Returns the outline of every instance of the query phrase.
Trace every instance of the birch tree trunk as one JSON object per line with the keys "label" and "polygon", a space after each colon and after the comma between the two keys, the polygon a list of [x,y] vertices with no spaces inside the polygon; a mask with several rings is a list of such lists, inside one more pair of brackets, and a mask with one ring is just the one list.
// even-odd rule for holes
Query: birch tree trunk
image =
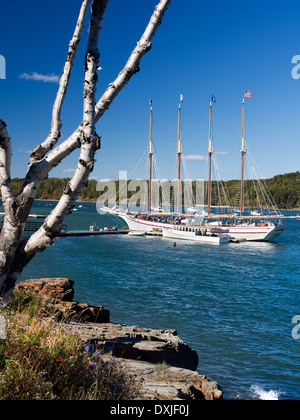
{"label": "birch tree trunk", "polygon": [[[61,135],[62,123],[60,117],[80,39],[91,0],[83,0],[74,34],[69,46],[68,56],[64,67],[52,113],[51,131],[46,139],[36,147],[30,157],[27,174],[23,185],[18,195],[14,195],[11,184],[10,172],[11,152],[11,144],[5,123],[0,120],[0,178],[2,199],[5,212],[4,222],[0,235],[0,297],[7,298],[13,290],[15,284],[24,268],[37,253],[45,250],[48,246],[53,244],[53,240],[57,235],[65,218],[71,211],[83,188],[86,184],[95,164],[95,153],[100,147],[100,138],[97,134],[95,126],[117,96],[132,77],[136,73],[140,70],[139,66],[143,57],[152,47],[152,40],[171,1],[172,0],[161,0],[157,6],[143,35],[130,56],[125,66],[114,82],[110,84],[98,103],[96,104],[97,69],[99,64],[99,38],[102,22],[109,0],[93,0],[91,7],[91,14],[85,62],[85,76],[83,96],[83,119],[80,125],[69,138],[60,144],[56,145]],[[80,148],[80,154],[76,170],[73,177],[66,186],[59,202],[46,219],[42,227],[28,239],[23,239],[24,226],[29,215],[39,185],[58,164],[75,150]]]}

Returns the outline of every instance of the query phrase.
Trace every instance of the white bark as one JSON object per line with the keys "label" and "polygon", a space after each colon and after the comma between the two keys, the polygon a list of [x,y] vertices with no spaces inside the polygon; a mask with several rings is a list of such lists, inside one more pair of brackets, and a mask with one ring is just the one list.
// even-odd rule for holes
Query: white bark
{"label": "white bark", "polygon": [[6,124],[0,119],[0,176],[1,190],[2,200],[5,207],[7,203],[14,199],[14,196],[11,183],[11,177],[10,172],[12,151],[10,138],[7,131]]}
{"label": "white bark", "polygon": [[23,227],[16,215],[14,210],[15,208],[15,197],[12,189],[10,172],[12,151],[10,138],[7,131],[6,124],[0,119],[0,173],[1,193],[5,214],[3,225],[0,235],[0,291],[4,283],[10,270],[10,267],[15,255],[16,250],[23,231]]}

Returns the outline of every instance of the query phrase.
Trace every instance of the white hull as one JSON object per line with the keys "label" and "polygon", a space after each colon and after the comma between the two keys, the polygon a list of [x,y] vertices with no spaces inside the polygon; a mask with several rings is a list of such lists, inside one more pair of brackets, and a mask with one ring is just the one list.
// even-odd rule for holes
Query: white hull
{"label": "white hull", "polygon": [[[247,241],[269,241],[279,234],[284,231],[285,227],[284,225],[266,224],[265,225],[247,224],[224,226],[217,225],[213,227],[218,227],[219,231],[223,231],[231,237],[235,239],[244,239]],[[136,218],[134,215],[117,210],[105,209],[106,213],[112,214],[121,218],[126,222],[130,230],[136,231],[153,232],[153,231],[165,228],[167,230],[173,229],[175,225],[161,222],[155,222],[151,220],[144,220]]]}
{"label": "white hull", "polygon": [[195,232],[188,232],[171,229],[163,229],[163,237],[171,239],[182,240],[195,241],[193,242],[201,243],[222,244],[230,242],[230,236],[223,234],[212,236],[214,235],[208,235],[204,236],[200,235],[196,235]]}
{"label": "white hull", "polygon": [[124,220],[127,224],[130,230],[135,231],[137,231],[152,232],[156,230],[162,230],[163,228],[164,227],[169,228],[173,228],[174,226],[175,225],[161,222],[155,222],[151,220],[150,221],[146,220],[138,219],[133,215],[124,213],[124,212],[107,209],[108,210],[104,210],[108,213],[119,217]]}
{"label": "white hull", "polygon": [[128,234],[130,236],[143,236],[145,235],[145,231],[138,230],[136,231],[131,230]]}
{"label": "white hull", "polygon": [[256,224],[246,225],[235,225],[222,228],[220,225],[219,228],[227,231],[230,236],[235,239],[240,239],[242,238],[248,241],[269,241],[279,234],[284,231],[285,225],[277,225],[273,224],[264,226],[254,225]]}

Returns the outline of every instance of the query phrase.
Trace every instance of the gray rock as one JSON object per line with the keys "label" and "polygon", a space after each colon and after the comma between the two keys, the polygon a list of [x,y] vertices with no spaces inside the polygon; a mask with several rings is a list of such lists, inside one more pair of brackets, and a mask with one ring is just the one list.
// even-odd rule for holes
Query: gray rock
{"label": "gray rock", "polygon": [[198,356],[196,351],[192,349],[177,336],[176,330],[153,330],[113,323],[97,324],[81,324],[71,323],[72,329],[76,331],[82,339],[88,343],[98,347],[105,353],[120,358],[140,360],[155,364],[164,362],[172,366],[179,367],[191,370],[196,370],[198,365]]}
{"label": "gray rock", "polygon": [[[190,370],[172,367],[164,363],[159,365],[138,361],[121,359],[121,362],[126,372],[134,376],[139,383],[139,388],[140,392],[139,399],[148,400],[219,400],[223,398],[223,393],[218,384],[212,381],[208,378]],[[106,360],[110,360],[111,356],[103,356]]]}

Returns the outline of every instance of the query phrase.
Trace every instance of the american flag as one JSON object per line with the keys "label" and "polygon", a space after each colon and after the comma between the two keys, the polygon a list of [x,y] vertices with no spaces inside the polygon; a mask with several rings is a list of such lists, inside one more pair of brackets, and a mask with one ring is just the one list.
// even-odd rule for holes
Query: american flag
{"label": "american flag", "polygon": [[246,89],[245,92],[245,93],[244,97],[247,98],[251,98],[251,96],[252,96],[250,91]]}
{"label": "american flag", "polygon": [[152,100],[149,100],[150,107],[152,107]]}

